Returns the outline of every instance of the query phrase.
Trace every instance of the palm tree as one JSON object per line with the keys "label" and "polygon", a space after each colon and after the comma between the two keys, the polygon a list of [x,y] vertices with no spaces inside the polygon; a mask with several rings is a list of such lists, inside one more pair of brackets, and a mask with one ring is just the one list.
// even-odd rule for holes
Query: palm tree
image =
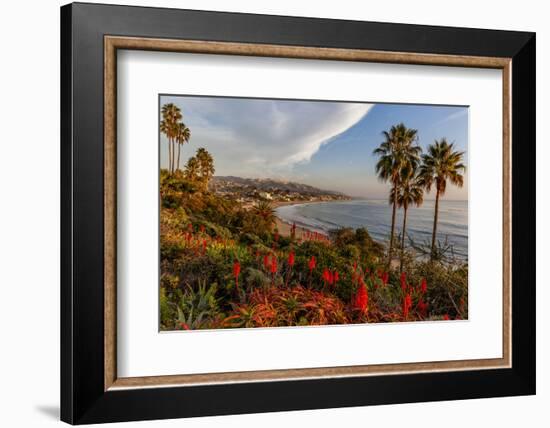
{"label": "palm tree", "polygon": [[390,202],[396,200],[399,207],[403,209],[403,221],[401,243],[400,272],[402,272],[403,268],[405,241],[408,206],[414,205],[419,206],[423,203],[424,186],[422,181],[416,173],[416,168],[406,167],[402,169],[400,184],[398,187],[392,189],[390,196]]}
{"label": "palm tree", "polygon": [[180,148],[184,143],[188,143],[190,139],[191,135],[190,130],[182,121],[177,124],[177,130],[175,139],[178,145],[177,156],[177,170],[180,170]]}
{"label": "palm tree", "polygon": [[199,148],[197,151],[195,156],[199,164],[200,178],[205,190],[207,189],[209,181],[215,172],[213,157],[211,155],[207,150],[203,148]]}
{"label": "palm tree", "polygon": [[257,216],[261,218],[264,223],[270,228],[275,221],[275,214],[274,209],[270,202],[266,201],[259,201],[257,205],[254,208],[254,212]]}
{"label": "palm tree", "polygon": [[185,168],[184,174],[186,178],[190,181],[195,181],[198,179],[200,170],[200,166],[199,162],[197,158],[193,156],[193,157],[189,158]]}
{"label": "palm tree", "polygon": [[392,188],[390,202],[392,206],[392,217],[389,248],[388,253],[388,267],[391,262],[395,228],[398,188],[402,169],[409,166],[413,168],[417,167],[421,150],[419,146],[415,145],[417,138],[417,130],[408,128],[402,123],[391,127],[389,131],[383,131],[384,140],[379,147],[375,149],[373,153],[380,157],[375,167],[379,179],[385,182],[391,182]]}
{"label": "palm tree", "polygon": [[463,186],[463,174],[467,167],[462,163],[464,152],[454,151],[454,143],[449,144],[445,138],[440,139],[436,141],[428,147],[426,154],[422,155],[422,164],[420,167],[419,175],[423,185],[429,192],[434,184],[436,191],[435,208],[431,248],[431,259],[433,260],[435,253],[435,247],[438,217],[439,198],[445,194],[447,180],[459,187]]}
{"label": "palm tree", "polygon": [[164,133],[168,139],[169,159],[169,172],[174,173],[175,155],[174,157],[175,151],[174,144],[177,134],[178,122],[182,119],[181,109],[171,102],[167,104],[164,104],[161,110],[162,118],[160,125],[160,131]]}

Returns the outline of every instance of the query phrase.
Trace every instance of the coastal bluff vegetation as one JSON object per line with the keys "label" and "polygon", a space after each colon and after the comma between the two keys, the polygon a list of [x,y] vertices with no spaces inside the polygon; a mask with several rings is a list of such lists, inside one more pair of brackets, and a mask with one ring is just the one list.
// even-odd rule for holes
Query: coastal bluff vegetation
{"label": "coastal bluff vegetation", "polygon": [[[161,330],[314,325],[450,319],[467,318],[467,266],[430,261],[428,257],[417,261],[411,255],[405,263],[403,273],[395,266],[387,269],[384,256],[387,251],[384,244],[373,240],[366,229],[341,228],[326,235],[289,225],[290,233],[283,234],[275,226],[274,201],[263,198],[261,189],[254,204],[249,199],[256,189],[244,187],[242,195],[232,188],[232,198],[227,197],[225,187],[217,192],[179,171],[172,174],[161,170],[161,290]],[[304,198],[315,198],[307,193]]]}

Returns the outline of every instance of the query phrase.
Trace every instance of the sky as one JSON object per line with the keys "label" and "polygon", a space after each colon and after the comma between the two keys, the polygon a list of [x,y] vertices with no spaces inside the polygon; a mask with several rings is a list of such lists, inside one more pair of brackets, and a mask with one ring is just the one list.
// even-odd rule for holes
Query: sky
{"label": "sky", "polygon": [[[339,191],[351,196],[376,199],[387,198],[390,184],[379,181],[375,172],[376,157],[372,152],[384,140],[381,132],[402,121],[408,127],[418,130],[418,143],[424,151],[428,145],[443,137],[454,143],[457,149],[465,152],[465,164],[468,158],[468,107],[446,106],[289,100],[186,96],[160,96],[160,106],[170,102],[180,107],[184,122],[191,131],[190,142],[181,147],[182,167],[200,146],[206,148],[214,157],[216,176],[231,175],[250,178],[272,178],[298,182],[329,190]],[[449,200],[467,200],[468,184],[466,175],[463,189],[448,185],[445,198]],[[161,167],[166,168],[168,161],[168,147],[166,138],[161,133]],[[433,191],[424,198],[432,200],[435,196]]]}

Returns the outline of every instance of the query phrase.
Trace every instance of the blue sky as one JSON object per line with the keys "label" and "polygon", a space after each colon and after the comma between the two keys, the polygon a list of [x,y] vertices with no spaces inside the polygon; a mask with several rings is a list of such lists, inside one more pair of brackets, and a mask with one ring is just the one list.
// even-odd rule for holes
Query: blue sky
{"label": "blue sky", "polygon": [[[204,147],[212,153],[215,161],[216,175],[233,175],[245,177],[272,178],[300,182],[325,189],[341,191],[351,196],[373,198],[387,198],[389,185],[378,180],[374,168],[376,157],[371,153],[383,140],[382,131],[400,122],[418,130],[418,144],[424,149],[437,138],[445,137],[460,150],[466,152],[466,164],[468,143],[468,107],[444,106],[280,100],[183,96],[161,96],[160,105],[172,102],[181,108],[184,122],[191,130],[191,141],[182,147],[182,165],[200,147]],[[467,200],[467,177],[463,189],[448,186],[446,199]],[[161,167],[167,166],[167,141],[161,135]],[[432,199],[434,195],[429,193],[425,199]]]}

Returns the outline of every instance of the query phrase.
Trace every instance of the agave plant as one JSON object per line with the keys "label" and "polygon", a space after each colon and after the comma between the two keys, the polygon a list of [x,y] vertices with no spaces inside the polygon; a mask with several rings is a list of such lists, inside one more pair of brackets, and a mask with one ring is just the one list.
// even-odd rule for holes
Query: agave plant
{"label": "agave plant", "polygon": [[181,299],[177,308],[177,324],[184,329],[198,329],[202,327],[205,319],[215,317],[218,311],[218,301],[216,297],[217,286],[214,284],[208,287],[205,281],[200,281],[196,290],[189,286],[187,286],[186,290]]}

